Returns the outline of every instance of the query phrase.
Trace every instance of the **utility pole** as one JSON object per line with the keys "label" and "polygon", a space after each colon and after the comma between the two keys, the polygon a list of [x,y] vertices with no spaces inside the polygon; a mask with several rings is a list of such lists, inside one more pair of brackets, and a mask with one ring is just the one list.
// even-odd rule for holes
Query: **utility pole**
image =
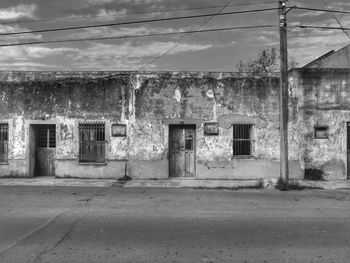
{"label": "utility pole", "polygon": [[279,0],[279,22],[280,44],[280,101],[280,119],[279,117],[280,127],[280,179],[282,184],[286,187],[288,187],[289,178],[288,159],[288,64],[287,41],[287,31],[286,4],[287,0]]}

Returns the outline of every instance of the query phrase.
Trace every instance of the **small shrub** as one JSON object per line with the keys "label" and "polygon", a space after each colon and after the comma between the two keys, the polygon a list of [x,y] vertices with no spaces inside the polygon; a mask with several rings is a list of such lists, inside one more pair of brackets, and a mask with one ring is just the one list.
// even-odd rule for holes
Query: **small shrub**
{"label": "small shrub", "polygon": [[305,169],[304,174],[304,178],[305,180],[320,181],[324,181],[324,172],[321,170],[313,168],[308,168],[310,169]]}
{"label": "small shrub", "polygon": [[117,182],[120,183],[126,183],[128,181],[132,180],[132,178],[126,175],[124,175],[124,176],[117,179]]}
{"label": "small shrub", "polygon": [[275,189],[282,191],[297,190],[314,189],[323,189],[319,187],[309,186],[303,186],[297,181],[290,181],[287,183],[284,182],[279,178],[275,187]]}
{"label": "small shrub", "polygon": [[275,187],[277,190],[283,191],[287,191],[288,189],[289,183],[285,183],[281,178],[279,178]]}

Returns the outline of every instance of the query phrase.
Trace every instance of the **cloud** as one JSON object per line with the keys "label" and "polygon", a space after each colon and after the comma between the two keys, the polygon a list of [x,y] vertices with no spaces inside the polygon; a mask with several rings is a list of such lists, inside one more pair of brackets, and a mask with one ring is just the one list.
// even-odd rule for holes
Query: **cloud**
{"label": "cloud", "polygon": [[0,9],[0,20],[15,20],[21,18],[34,18],[35,16],[34,14],[37,8],[37,6],[33,4],[28,5],[24,4],[20,4],[20,5]]}
{"label": "cloud", "polygon": [[79,51],[77,49],[61,47],[59,48],[50,48],[42,46],[26,46],[22,47],[18,46],[13,46],[11,47],[0,47],[0,62],[13,61],[29,61],[32,59],[44,58],[45,57],[58,55],[62,55],[69,52],[75,52]]}
{"label": "cloud", "polygon": [[[30,39],[34,39],[38,40],[42,38],[42,35],[40,34],[25,34],[21,35],[16,35],[2,36],[0,39],[0,43],[3,44],[12,43],[16,43],[19,41],[17,40]],[[0,33],[5,33],[23,31],[27,31],[30,29],[20,27],[17,25],[0,25]]]}
{"label": "cloud", "polygon": [[115,1],[113,0],[85,0],[89,3],[95,5],[102,5],[107,3],[111,3]]}
{"label": "cloud", "polygon": [[114,37],[130,35],[137,35],[152,34],[167,33],[184,31],[190,29],[188,28],[174,28],[150,27],[141,26],[137,27],[120,27],[116,28],[108,27],[92,28],[86,29],[77,33],[67,35],[68,37],[67,38],[71,37],[74,38],[82,38],[105,37]]}
{"label": "cloud", "polygon": [[[75,62],[73,66],[81,69],[100,70],[136,70],[144,64],[151,58],[157,57],[176,44],[176,42],[168,41],[170,42],[161,42],[155,41],[150,43],[144,44],[141,46],[135,46],[130,42],[126,42],[120,45],[116,44],[112,44],[94,43],[89,47],[80,51],[74,58]],[[198,51],[208,49],[213,46],[209,44],[184,44],[177,45],[177,48],[173,50],[171,54],[174,54],[191,51]]]}
{"label": "cloud", "polygon": [[64,67],[60,67],[57,65],[52,65],[50,64],[33,62],[23,61],[23,62],[0,63],[0,70],[34,70],[32,69],[41,70],[46,70],[49,68],[55,68],[55,69],[59,68],[62,70],[66,69]]}
{"label": "cloud", "polygon": [[51,48],[40,46],[32,46],[24,48],[25,53],[31,58],[41,58],[49,56],[60,55],[70,52],[78,52],[78,49],[64,47],[56,48]]}
{"label": "cloud", "polygon": [[113,9],[111,10],[102,8],[101,10],[100,8],[97,14],[97,16],[114,16],[123,15],[127,14],[127,10],[124,8],[120,10],[117,10],[119,11]]}
{"label": "cloud", "polygon": [[325,14],[325,12],[319,11],[309,11],[307,12],[297,13],[292,16],[297,17],[299,18],[302,17],[317,17]]}

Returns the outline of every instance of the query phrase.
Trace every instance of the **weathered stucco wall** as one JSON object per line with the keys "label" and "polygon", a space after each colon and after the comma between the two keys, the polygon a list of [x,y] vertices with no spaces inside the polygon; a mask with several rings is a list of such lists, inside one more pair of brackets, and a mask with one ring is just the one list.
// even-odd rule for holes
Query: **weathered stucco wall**
{"label": "weathered stucco wall", "polygon": [[[123,72],[0,72],[0,91],[2,103],[0,107],[0,120],[8,119],[11,126],[9,164],[15,161],[28,159],[28,151],[29,125],[38,121],[53,121],[57,124],[56,167],[56,177],[104,177],[113,178],[124,175],[127,162],[127,174],[134,178],[169,178],[168,160],[169,120],[174,124],[184,122],[197,124],[196,150],[197,166],[196,178],[237,179],[279,177],[279,127],[278,118],[279,106],[278,102],[279,78],[274,76],[256,77],[238,75],[234,73],[201,73],[179,72],[149,73]],[[85,120],[103,120],[106,125],[106,166],[79,165],[77,160],[79,148],[78,123]],[[298,114],[301,103],[298,99],[299,75],[293,75],[290,91],[290,126],[289,130],[291,178],[302,178],[301,161],[305,152],[301,148],[300,125],[302,119]],[[232,124],[253,123],[252,136],[252,156],[247,159],[237,159],[232,157],[233,137]],[[204,121],[217,121],[219,125],[219,136],[204,136],[203,125]],[[127,137],[110,137],[110,128],[112,123],[122,123],[127,125]],[[10,170],[1,169],[0,175],[8,175]],[[29,174],[20,170],[22,175]]]}
{"label": "weathered stucco wall", "polygon": [[[350,69],[300,69],[292,72],[290,76],[292,85],[298,93],[298,126],[300,130],[300,139],[299,146],[301,153],[301,161],[303,168],[310,169],[317,169],[323,172],[325,177],[329,179],[346,179],[347,165],[347,122],[350,122]],[[328,139],[317,139],[314,135],[314,126],[329,126]]]}

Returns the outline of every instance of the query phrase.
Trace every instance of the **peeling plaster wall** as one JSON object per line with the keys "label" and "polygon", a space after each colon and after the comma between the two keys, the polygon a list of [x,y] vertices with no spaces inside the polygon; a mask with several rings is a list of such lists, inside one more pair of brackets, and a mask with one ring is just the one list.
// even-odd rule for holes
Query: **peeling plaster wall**
{"label": "peeling plaster wall", "polygon": [[[278,102],[279,78],[275,76],[252,77],[228,73],[161,72],[157,73],[117,72],[0,72],[0,98],[3,102],[0,107],[0,120],[9,119],[11,134],[9,164],[21,160],[28,163],[29,125],[36,121],[50,120],[57,122],[56,169],[56,176],[61,177],[115,178],[123,176],[125,172],[133,178],[168,178],[168,125],[184,122],[197,125],[196,157],[197,161],[197,178],[218,179],[242,179],[279,177],[279,143]],[[79,139],[78,128],[79,121],[101,120],[106,123],[106,166],[78,165]],[[291,99],[290,104],[290,156],[291,178],[298,178],[302,177],[300,146],[297,90],[298,82],[290,90]],[[232,127],[234,123],[239,124],[246,123],[253,124],[252,139],[252,157],[247,159],[236,159],[232,157]],[[127,137],[110,137],[110,128],[112,123],[123,123],[127,125]],[[204,121],[217,121],[219,125],[219,136],[204,136],[203,125]],[[10,171],[1,169],[0,176],[9,175]],[[20,172],[24,175],[28,175],[28,168]]]}
{"label": "peeling plaster wall", "polygon": [[[346,179],[347,165],[347,122],[350,122],[350,69],[301,69],[293,71],[290,75],[290,83],[296,87],[298,100],[298,120],[297,125],[300,130],[300,137],[299,146],[301,154],[301,161],[303,168],[310,169],[317,169],[322,171],[326,179]],[[329,139],[318,139],[314,138],[314,126],[329,126]]]}

